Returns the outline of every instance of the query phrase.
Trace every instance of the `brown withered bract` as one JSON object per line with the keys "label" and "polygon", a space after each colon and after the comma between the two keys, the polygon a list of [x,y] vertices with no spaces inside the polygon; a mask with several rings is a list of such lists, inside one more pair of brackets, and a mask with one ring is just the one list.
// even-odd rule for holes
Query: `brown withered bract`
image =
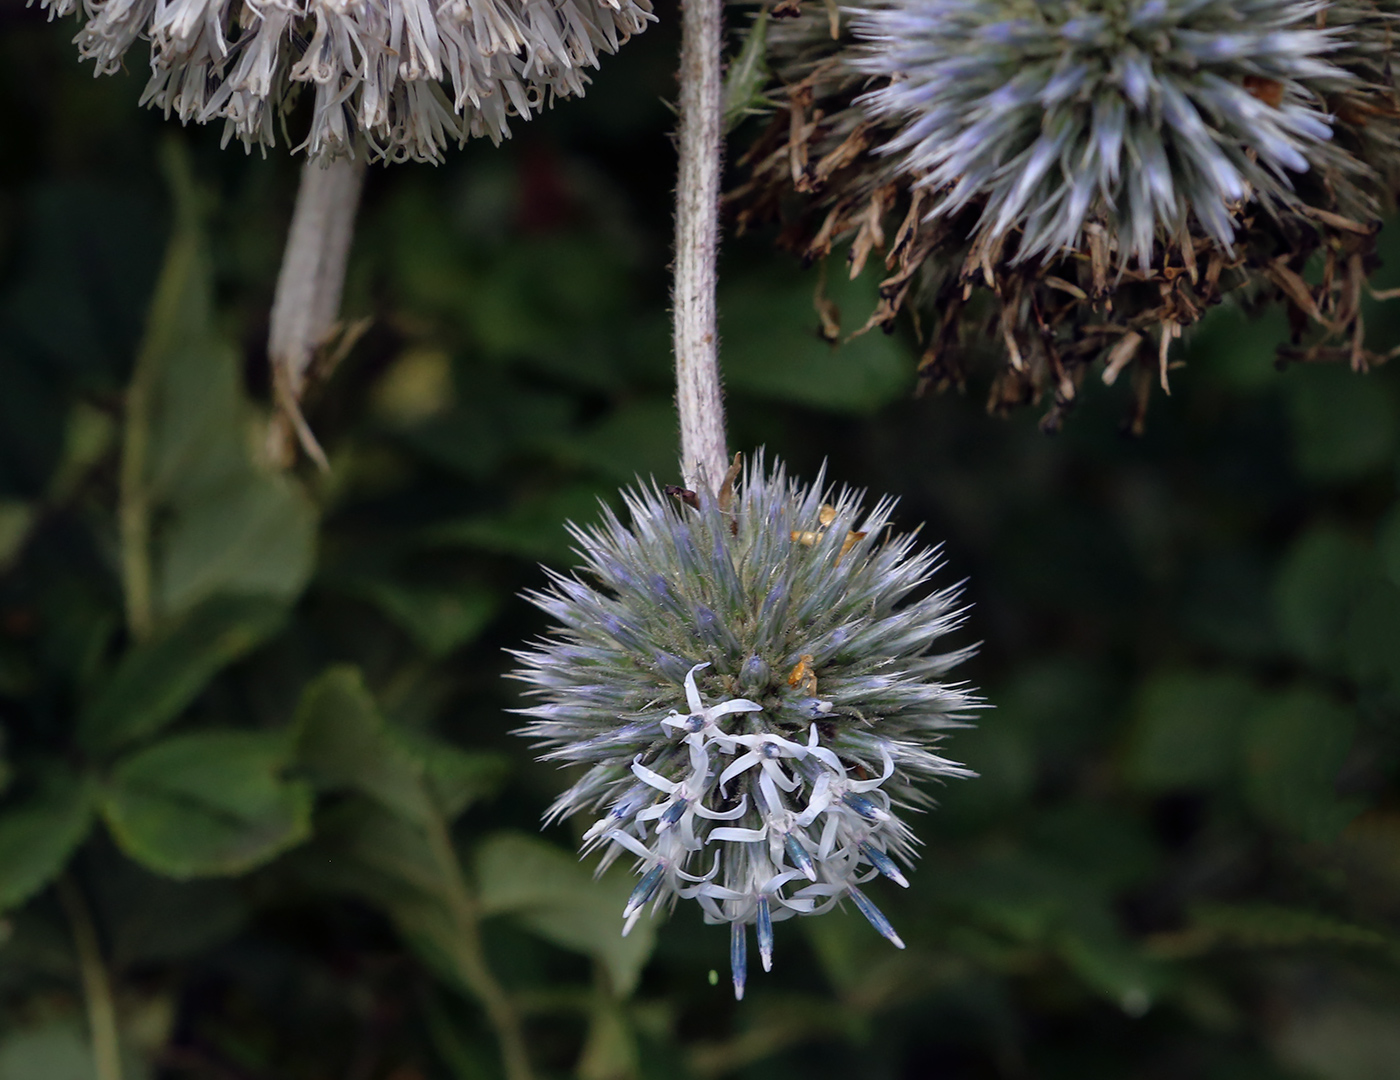
{"label": "brown withered bract", "polygon": [[[1237,233],[1233,253],[1224,251],[1192,221],[1178,236],[1160,237],[1149,266],[1125,264],[1106,229],[1090,224],[1080,247],[1017,263],[1014,236],[995,243],[970,241],[983,204],[975,201],[954,216],[926,220],[937,193],[919,187],[876,150],[890,137],[853,102],[873,84],[844,63],[856,47],[848,27],[833,41],[825,3],[807,0],[800,16],[768,27],[768,60],[775,77],[767,96],[776,106],[766,126],[756,122],[734,171],[743,178],[725,197],[739,232],[770,222],[780,223],[776,242],[809,264],[822,262],[845,243],[852,278],[875,258],[884,259],[877,304],[855,334],[894,330],[905,311],[920,348],[918,392],[965,387],[973,371],[990,368],[989,412],[1045,404],[1042,429],[1056,431],[1084,391],[1084,380],[1096,371],[1111,386],[1131,370],[1126,429],[1141,432],[1153,386],[1166,389],[1181,334],[1227,298],[1251,311],[1276,301],[1289,311],[1294,340],[1279,350],[1280,362],[1343,362],[1361,372],[1400,353],[1368,348],[1360,303],[1367,278],[1379,264],[1375,251],[1380,209],[1391,205],[1400,171],[1400,99],[1388,46],[1389,16],[1368,0],[1330,4],[1325,13],[1330,26],[1366,24],[1369,36],[1353,35],[1329,59],[1356,75],[1354,88],[1329,96],[1325,107],[1335,117],[1333,143],[1366,166],[1345,175],[1318,168],[1292,177],[1301,198],[1293,209],[1243,204],[1230,207]],[[1282,103],[1279,83],[1251,76],[1243,89],[1272,108]],[[1304,272],[1311,262],[1322,264],[1321,280],[1314,284]],[[794,541],[815,544],[817,534],[794,530]]]}

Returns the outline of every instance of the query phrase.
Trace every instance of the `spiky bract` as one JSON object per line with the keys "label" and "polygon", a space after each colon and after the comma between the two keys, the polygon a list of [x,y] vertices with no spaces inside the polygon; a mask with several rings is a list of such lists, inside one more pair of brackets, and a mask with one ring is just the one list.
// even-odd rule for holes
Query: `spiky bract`
{"label": "spiky bract", "polygon": [[957,587],[925,593],[939,554],[889,530],[893,505],[887,498],[866,511],[857,493],[798,484],[757,462],[724,506],[703,493],[694,509],[651,487],[624,493],[630,525],[605,509],[601,525],[572,529],[587,579],[554,574],[550,588],[528,597],[562,625],[553,635],[517,655],[535,697],[524,732],[548,749],[545,759],[588,767],[548,812],[551,819],[583,812],[600,815],[587,831],[583,850],[603,849],[602,866],[630,853],[642,877],[624,913],[628,929],[644,908],[694,897],[710,922],[731,923],[735,993],[743,993],[748,924],[753,924],[765,970],[772,961],[772,923],[799,914],[817,914],[848,897],[896,945],[899,937],[858,886],[881,873],[905,885],[899,864],[911,861],[915,840],[898,810],[928,804],[927,780],[969,773],[935,751],[943,732],[962,723],[975,703],[964,688],[939,681],[968,651],[934,652],[961,621]]}
{"label": "spiky bract", "polygon": [[[246,145],[274,145],[277,122],[303,87],[314,94],[310,131],[303,144],[314,157],[351,153],[360,136],[374,156],[437,161],[448,144],[484,135],[498,142],[509,135],[508,117],[528,118],[554,98],[582,94],[587,78],[583,69],[597,66],[599,52],[612,52],[652,18],[650,0],[154,0],[80,0],[87,22],[77,38],[81,57],[94,61],[96,75],[116,72],[138,37],[150,40],[150,76],[141,101],[187,121],[225,120],[225,141],[235,136]],[[39,0],[52,17],[76,11],[79,0]]]}
{"label": "spiky bract", "polygon": [[[1390,356],[1367,348],[1358,300],[1375,265],[1375,235],[1400,173],[1399,1],[1343,0],[1334,3],[1105,0],[1067,0],[905,0],[836,9],[805,0],[800,16],[763,23],[767,61],[776,79],[763,96],[778,112],[739,160],[748,180],[729,195],[740,227],[777,217],[785,223],[779,241],[813,262],[847,240],[853,276],[882,251],[886,270],[877,307],[863,328],[891,329],[901,310],[914,309],[924,383],[961,386],[984,360],[996,368],[987,405],[997,411],[1051,397],[1044,425],[1057,428],[1096,362],[1107,382],[1131,372],[1130,425],[1140,430],[1152,386],[1165,382],[1170,342],[1227,297],[1255,309],[1278,299],[1288,306],[1298,340],[1281,350],[1281,359],[1340,360],[1360,369]],[[948,14],[928,31],[948,50],[931,69],[943,83],[870,75],[870,43],[855,37],[853,23],[916,18],[915,12]],[[926,148],[937,182],[916,171],[920,142],[937,129],[950,137]],[[890,44],[890,56],[916,53],[920,43],[913,32]],[[1317,256],[1325,263],[1320,281],[1305,278],[1304,267]],[[1095,42],[1124,33],[1122,57]],[[1136,16],[1158,26],[1150,35],[1126,25]],[[1235,176],[1246,186],[1244,197],[1228,200]],[[894,154],[880,151],[903,137],[911,146]],[[1035,154],[1063,138],[1063,154]],[[1290,167],[1290,141],[1307,171]],[[1027,58],[1015,72],[1005,63],[1011,53]],[[913,116],[926,105],[927,132]],[[1147,109],[1134,106],[1145,85]]]}
{"label": "spiky bract", "polygon": [[928,215],[952,214],[977,199],[982,204],[977,228],[998,243],[1016,232],[1014,262],[1082,245],[1086,226],[1098,222],[1113,232],[1119,252],[1146,265],[1159,231],[1176,236],[1192,215],[1221,247],[1232,250],[1236,225],[1230,209],[1254,197],[1270,207],[1294,201],[1291,173],[1302,173],[1326,155],[1332,131],[1318,91],[1344,87],[1348,73],[1325,60],[1337,36],[1315,26],[1321,0],[893,0],[860,15],[854,28],[869,50],[853,62],[858,71],[890,82],[857,100],[875,117],[900,126],[881,152],[895,155],[917,185],[940,193]]}

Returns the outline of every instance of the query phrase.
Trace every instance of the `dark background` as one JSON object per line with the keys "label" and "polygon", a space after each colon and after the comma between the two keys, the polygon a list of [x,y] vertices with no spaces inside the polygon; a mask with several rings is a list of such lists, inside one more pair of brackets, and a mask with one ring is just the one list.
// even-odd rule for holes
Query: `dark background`
{"label": "dark background", "polygon": [[[565,518],[583,519],[637,474],[676,479],[667,317],[675,12],[603,64],[585,100],[561,103],[498,149],[475,143],[438,166],[371,167],[347,285],[345,315],[374,321],[307,412],[334,465],[276,478],[256,458],[268,406],[266,322],[299,167],[282,146],[262,159],[136,108],[145,56],[133,49],[129,74],[94,80],[69,42],[78,27],[4,0],[0,24],[0,890],[24,894],[0,920],[0,1080],[90,1080],[83,993],[64,907],[49,884],[60,866],[92,912],[113,987],[129,1076],[218,1080],[468,1080],[499,1075],[495,1045],[478,1009],[376,874],[390,843],[343,855],[351,797],[288,748],[309,721],[303,691],[333,665],[355,665],[397,737],[465,770],[454,833],[466,888],[481,900],[490,964],[521,1004],[541,1077],[1178,1078],[1377,1080],[1400,1077],[1400,501],[1400,390],[1394,370],[1274,369],[1285,321],[1220,309],[1191,337],[1139,440],[1119,434],[1130,388],[1089,386],[1061,436],[1040,435],[1035,408],[1001,420],[981,409],[986,387],[915,399],[913,330],[830,346],[817,333],[815,278],[761,233],[725,240],[721,323],[731,445],[781,456],[794,471],[899,496],[901,522],[946,545],[945,583],[965,578],[972,612],[957,644],[983,643],[963,672],[992,708],[947,747],[982,778],[950,784],[916,829],[925,846],[909,891],[875,887],[909,949],[897,954],[852,912],[779,925],[777,966],[736,1006],[726,985],[726,935],[685,905],[661,928],[634,991],[619,996],[646,947],[619,954],[620,881],[595,887],[571,868],[575,829],[536,824],[565,781],[512,735],[508,648],[544,628],[517,592],[543,582],[537,563],[569,565]],[[115,683],[140,666],[123,615],[120,452],[131,422],[123,402],[171,236],[203,245],[180,324],[193,345],[160,358],[162,408],[205,433],[181,449],[157,430],[152,552],[161,589],[157,642],[197,642],[203,617],[220,627],[208,664],[157,658],[152,693],[183,686],[155,725],[103,741]],[[162,746],[230,728],[254,740],[272,807],[242,835],[186,833],[229,758]],[[830,286],[848,332],[865,321],[878,276],[847,285],[834,258]],[[544,860],[566,883],[542,898],[501,879],[521,851]],[[34,826],[25,809],[86,782],[94,809]],[[54,851],[41,880],[15,887],[22,830]],[[1398,344],[1396,307],[1373,303],[1366,314],[1372,348]],[[189,806],[140,785],[189,763]],[[252,593],[271,608],[212,615],[220,595]],[[1374,281],[1400,285],[1400,250]]]}

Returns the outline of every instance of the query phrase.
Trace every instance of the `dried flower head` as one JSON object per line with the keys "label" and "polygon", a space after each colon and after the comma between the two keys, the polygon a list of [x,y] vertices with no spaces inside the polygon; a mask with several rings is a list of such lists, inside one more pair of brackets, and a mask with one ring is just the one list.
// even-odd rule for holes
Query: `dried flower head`
{"label": "dried flower head", "polygon": [[529,598],[562,625],[552,636],[520,654],[520,677],[543,702],[523,711],[532,719],[522,731],[549,749],[544,759],[589,766],[548,812],[551,820],[584,811],[600,815],[585,833],[584,850],[603,849],[603,868],[622,855],[635,856],[641,879],[623,913],[625,933],[645,909],[694,897],[710,923],[730,923],[734,993],[742,997],[746,976],[747,926],[753,925],[763,968],[771,967],[774,921],[821,912],[848,898],[895,945],[903,942],[860,887],[880,874],[901,885],[916,842],[899,810],[930,803],[921,783],[937,777],[971,775],[935,751],[943,732],[962,724],[975,702],[963,687],[938,681],[969,651],[932,652],[962,618],[957,587],[920,594],[939,564],[937,551],[918,547],[914,536],[890,534],[891,500],[863,511],[858,493],[797,484],[759,460],[721,500],[685,492],[693,507],[651,488],[624,493],[630,528],[608,510],[599,526],[571,529],[590,582],[555,573],[550,588]]}
{"label": "dried flower head", "polygon": [[[117,72],[129,47],[141,36],[149,40],[151,75],[140,101],[187,121],[225,120],[225,142],[236,136],[247,146],[275,144],[276,115],[287,110],[303,86],[314,90],[311,129],[301,146],[319,158],[351,152],[359,132],[373,154],[394,159],[438,160],[448,144],[484,135],[496,142],[509,135],[508,117],[528,118],[554,98],[583,94],[586,68],[598,66],[598,52],[612,52],[652,20],[650,0],[89,0],[81,0],[86,23],[76,39],[81,57],[94,61],[96,75]],[[39,0],[53,18],[75,12],[79,0]]]}
{"label": "dried flower head", "polygon": [[[900,312],[910,308],[921,345],[921,385],[963,386],[973,365],[986,361],[996,369],[987,406],[995,412],[1050,397],[1044,427],[1057,428],[1095,364],[1108,384],[1131,372],[1130,427],[1140,431],[1153,385],[1167,386],[1168,353],[1183,331],[1225,298],[1252,308],[1281,300],[1296,332],[1282,359],[1340,360],[1360,369],[1390,358],[1367,348],[1359,303],[1366,277],[1376,267],[1375,236],[1400,170],[1400,101],[1395,72],[1397,4],[1392,0],[1044,0],[894,0],[835,11],[810,1],[780,4],[773,13],[797,13],[761,29],[775,83],[764,95],[779,111],[739,160],[748,180],[729,194],[740,228],[775,217],[785,222],[780,241],[811,262],[848,240],[852,277],[883,252],[886,271],[877,308],[859,332],[893,328]],[[1302,273],[1315,255],[1324,263],[1320,282]]]}

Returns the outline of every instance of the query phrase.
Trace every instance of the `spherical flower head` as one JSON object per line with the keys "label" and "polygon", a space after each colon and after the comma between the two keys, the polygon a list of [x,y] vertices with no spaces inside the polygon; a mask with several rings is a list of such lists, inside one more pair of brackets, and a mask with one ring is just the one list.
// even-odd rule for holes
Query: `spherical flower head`
{"label": "spherical flower head", "polygon": [[1324,57],[1337,43],[1316,18],[1329,4],[1313,0],[891,0],[885,7],[862,13],[855,28],[869,48],[855,63],[860,72],[893,80],[860,101],[874,118],[903,125],[885,147],[922,186],[943,193],[932,215],[949,215],[979,200],[985,203],[976,230],[993,246],[1021,231],[1016,261],[1082,246],[1086,229],[1100,225],[1116,237],[1119,252],[1147,266],[1158,231],[1174,238],[1186,232],[1189,218],[1228,252],[1235,236],[1234,209],[1254,198],[1270,208],[1294,203],[1293,178],[1327,157],[1332,118],[1323,110],[1318,89],[1346,85],[1349,75]]}
{"label": "spherical flower head", "polygon": [[[311,129],[302,146],[319,159],[350,153],[361,136],[372,154],[395,159],[438,160],[449,143],[484,135],[496,142],[509,135],[508,116],[527,119],[556,96],[582,95],[587,78],[583,69],[597,66],[599,52],[612,52],[652,19],[650,0],[89,0],[81,0],[86,23],[76,39],[82,58],[93,60],[97,75],[117,72],[130,46],[142,36],[150,41],[150,78],[140,101],[187,121],[225,120],[224,142],[235,136],[247,146],[275,144],[276,114],[287,109],[303,86],[314,94]],[[39,0],[52,17],[74,12],[79,0]]]}
{"label": "spherical flower head", "polygon": [[720,499],[685,492],[681,502],[653,486],[624,493],[630,526],[605,509],[601,525],[573,529],[585,576],[552,575],[551,587],[528,598],[561,624],[552,635],[517,655],[523,666],[516,674],[542,702],[522,711],[532,719],[522,731],[548,749],[543,758],[588,767],[548,812],[549,820],[582,812],[599,815],[585,832],[584,851],[602,849],[601,870],[622,855],[634,856],[640,880],[623,914],[625,934],[645,909],[693,897],[710,923],[729,923],[735,995],[743,995],[750,924],[766,971],[771,967],[775,921],[823,912],[848,899],[897,947],[903,943],[860,886],[881,875],[903,886],[916,841],[899,811],[929,803],[925,785],[936,777],[972,775],[936,751],[945,731],[963,725],[975,702],[966,689],[940,680],[970,650],[938,652],[943,637],[963,620],[956,587],[927,591],[940,556],[890,529],[893,501],[885,499],[865,511],[858,493],[797,484],[759,460]]}

